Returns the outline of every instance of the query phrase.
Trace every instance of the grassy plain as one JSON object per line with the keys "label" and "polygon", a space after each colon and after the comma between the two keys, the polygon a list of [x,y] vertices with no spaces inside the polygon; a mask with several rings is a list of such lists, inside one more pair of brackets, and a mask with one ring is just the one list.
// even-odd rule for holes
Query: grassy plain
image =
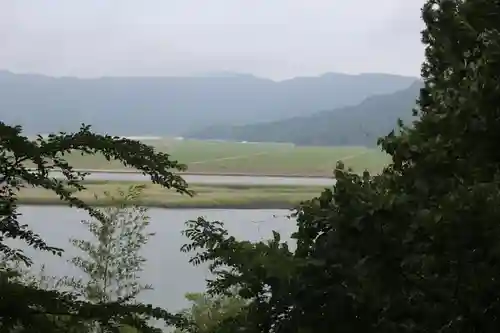
{"label": "grassy plain", "polygon": [[[201,184],[194,184],[189,188],[195,192],[194,197],[179,194],[174,191],[165,189],[151,183],[147,183],[141,199],[137,204],[151,207],[168,208],[224,208],[273,209],[290,208],[302,201],[318,196],[324,187],[318,186],[263,185]],[[85,181],[86,190],[81,192],[76,195],[91,205],[98,206],[108,206],[110,202],[103,200],[103,192],[107,191],[113,193],[120,189],[124,189],[132,185],[144,184],[139,182],[121,181]],[[25,204],[53,205],[62,204],[60,200],[53,192],[38,188],[24,188],[18,193],[20,203]],[[94,195],[98,196],[97,200]]]}
{"label": "grassy plain", "polygon": [[[144,142],[155,147],[159,151],[170,154],[173,159],[188,165],[188,173],[271,175],[298,176],[331,176],[333,168],[338,160],[342,160],[346,165],[352,167],[354,171],[361,172],[366,169],[372,172],[378,172],[389,162],[389,157],[377,149],[371,149],[364,147],[297,147],[291,144],[267,143],[245,143],[214,141],[163,139],[159,140],[145,140]],[[122,170],[126,168],[116,161],[108,162],[101,156],[82,156],[78,154],[72,154],[67,157],[70,164],[79,169],[102,170]]]}

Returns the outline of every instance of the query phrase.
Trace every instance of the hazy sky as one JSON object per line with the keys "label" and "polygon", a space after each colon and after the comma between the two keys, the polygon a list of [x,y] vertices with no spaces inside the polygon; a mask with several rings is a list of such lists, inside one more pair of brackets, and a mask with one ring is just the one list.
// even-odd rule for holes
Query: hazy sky
{"label": "hazy sky", "polygon": [[424,0],[141,0],[0,0],[0,68],[18,72],[33,72],[54,75],[97,76],[120,75],[186,75],[218,71],[232,71],[250,73],[260,76],[279,79],[303,75],[315,75],[326,72],[380,72],[419,75],[424,52],[419,35],[423,27],[419,10]]}

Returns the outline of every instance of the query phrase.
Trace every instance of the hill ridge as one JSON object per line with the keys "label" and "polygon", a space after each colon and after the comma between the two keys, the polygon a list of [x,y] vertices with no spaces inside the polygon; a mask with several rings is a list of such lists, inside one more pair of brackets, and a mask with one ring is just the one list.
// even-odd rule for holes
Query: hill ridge
{"label": "hill ridge", "polygon": [[69,131],[77,129],[81,123],[91,124],[98,131],[119,135],[140,135],[144,133],[162,136],[176,136],[214,124],[241,125],[257,122],[276,121],[296,116],[309,115],[317,110],[357,104],[369,95],[396,91],[409,86],[416,78],[389,74],[359,74],[355,75],[332,73],[310,78],[297,78],[279,82],[251,76],[205,77],[111,77],[94,78],[54,77],[33,74],[18,74],[0,70],[0,115],[5,122],[22,125],[28,134],[45,133],[55,131]]}
{"label": "hill ridge", "polygon": [[332,110],[322,110],[306,116],[300,116],[269,122],[262,122],[238,126],[229,126],[221,125],[209,126],[200,130],[186,133],[185,137],[199,139],[217,139],[239,141],[266,142],[288,142],[300,145],[325,145],[348,146],[355,145],[374,146],[378,138],[387,134],[396,127],[397,119],[401,119],[406,123],[413,121],[412,111],[422,85],[422,81],[416,81],[407,88],[399,90],[390,94],[381,94],[369,96],[357,105],[340,107]]}

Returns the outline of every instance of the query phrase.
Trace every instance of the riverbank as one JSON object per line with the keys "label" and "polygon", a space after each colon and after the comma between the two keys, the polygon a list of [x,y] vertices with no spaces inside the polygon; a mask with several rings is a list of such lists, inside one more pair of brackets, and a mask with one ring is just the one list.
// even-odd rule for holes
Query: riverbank
{"label": "riverbank", "polygon": [[[93,206],[108,206],[112,203],[102,196],[105,191],[113,193],[119,190],[135,185],[145,185],[141,199],[133,203],[149,207],[174,209],[179,208],[234,209],[291,209],[302,201],[307,200],[319,195],[324,187],[319,186],[271,185],[223,184],[191,184],[190,189],[195,193],[193,197],[179,194],[174,191],[165,189],[157,185],[149,183],[128,181],[107,181],[99,180],[93,181],[89,180],[84,182],[86,189],[76,195]],[[41,205],[65,205],[54,193],[40,188],[23,188],[18,195],[20,204]]]}
{"label": "riverbank", "polygon": [[[144,207],[164,209],[220,209],[251,210],[274,209],[291,209],[300,204],[300,201],[294,202],[272,201],[261,202],[257,201],[241,202],[232,202],[228,201],[216,202],[199,202],[195,200],[190,202],[173,202],[169,203],[153,202],[146,200],[134,203]],[[20,198],[18,202],[20,205],[43,206],[68,206],[56,198]],[[94,207],[103,207],[110,206],[109,203],[100,201],[88,200],[87,202]]]}
{"label": "riverbank", "polygon": [[[217,184],[248,185],[254,186],[255,185],[278,186],[288,185],[293,186],[330,186],[335,184],[335,180],[331,177],[316,178],[310,177],[280,177],[246,176],[240,176],[202,175],[198,174],[186,175],[181,176],[188,184],[201,184],[213,186],[217,186]],[[140,182],[147,183],[151,182],[150,176],[136,172],[132,173],[124,172],[94,172],[86,175],[85,180],[96,181],[96,180],[118,182]],[[51,171],[48,176],[63,180],[67,178],[61,172],[55,171]]]}
{"label": "riverbank", "polygon": [[[301,174],[279,173],[281,172],[263,174],[259,173],[239,172],[195,172],[186,171],[184,172],[175,172],[181,176],[209,176],[232,177],[273,177],[296,178],[311,178],[313,179],[318,178],[333,177],[333,171],[328,175]],[[74,171],[79,172],[84,172],[94,174],[123,174],[138,175],[142,173],[135,169],[79,169],[75,168]],[[27,169],[33,171],[37,169],[31,168]]]}

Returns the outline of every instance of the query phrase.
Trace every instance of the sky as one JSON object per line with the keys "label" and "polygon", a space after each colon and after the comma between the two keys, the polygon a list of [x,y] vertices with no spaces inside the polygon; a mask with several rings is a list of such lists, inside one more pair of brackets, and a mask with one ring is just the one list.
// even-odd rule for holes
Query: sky
{"label": "sky", "polygon": [[152,0],[0,0],[0,69],[21,73],[36,73],[57,76],[97,77],[104,76],[174,76],[195,75],[225,71],[247,73],[278,80],[299,76],[316,76],[327,72],[356,73],[373,72],[419,76],[424,49],[420,39],[420,31],[424,28],[419,11],[425,0]]}

